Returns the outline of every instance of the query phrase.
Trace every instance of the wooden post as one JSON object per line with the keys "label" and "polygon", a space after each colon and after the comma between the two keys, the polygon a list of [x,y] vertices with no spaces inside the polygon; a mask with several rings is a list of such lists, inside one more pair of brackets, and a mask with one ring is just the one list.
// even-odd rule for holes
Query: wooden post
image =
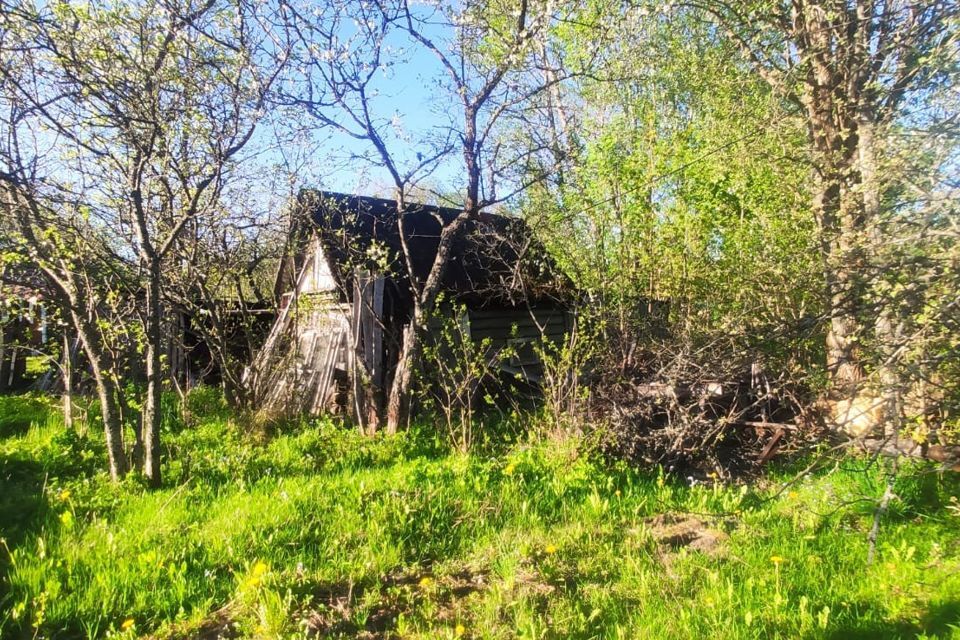
{"label": "wooden post", "polygon": [[374,376],[377,382],[377,386],[382,388],[385,377],[385,372],[383,346],[383,314],[385,279],[383,276],[378,276],[375,281],[374,286],[374,306],[373,311],[375,315],[375,324],[373,337],[374,341]]}
{"label": "wooden post", "polygon": [[371,384],[378,390],[382,389],[384,376],[383,355],[383,329],[382,320],[384,296],[384,287],[385,279],[381,276],[377,276],[372,281],[368,280],[363,284],[364,292],[363,299],[362,320],[364,347],[364,353],[367,369],[371,378]]}
{"label": "wooden post", "polygon": [[373,291],[372,280],[367,274],[358,277],[361,297],[359,313],[364,363],[367,372],[370,378],[369,383],[374,386],[378,386],[374,371],[374,332],[376,321],[373,311]]}
{"label": "wooden post", "polygon": [[355,411],[359,429],[362,434],[366,434],[363,407],[363,380],[362,380],[364,365],[362,357],[361,320],[362,295],[359,280],[361,276],[359,274],[354,280],[354,291],[351,314],[350,334],[351,338],[350,361],[350,370]]}
{"label": "wooden post", "polygon": [[385,279],[381,276],[371,277],[367,272],[358,271],[354,278],[354,290],[352,315],[353,357],[353,387],[358,418],[365,433],[374,434],[380,422],[383,401],[383,383],[384,377],[382,312],[383,308]]}

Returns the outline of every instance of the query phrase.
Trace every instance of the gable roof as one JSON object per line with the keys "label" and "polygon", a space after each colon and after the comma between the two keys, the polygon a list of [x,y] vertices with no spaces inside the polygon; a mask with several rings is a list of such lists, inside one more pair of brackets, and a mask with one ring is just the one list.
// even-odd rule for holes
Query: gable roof
{"label": "gable roof", "polygon": [[[316,232],[340,290],[349,292],[352,288],[345,285],[356,268],[388,273],[401,298],[409,298],[411,290],[399,232],[401,224],[410,250],[413,273],[420,284],[425,280],[435,259],[442,230],[463,212],[457,209],[407,202],[402,216],[398,216],[396,201],[323,191],[304,190],[298,195],[297,208],[298,219],[307,222],[307,229]],[[563,300],[571,289],[570,281],[560,272],[524,221],[519,218],[483,212],[476,220],[468,221],[462,234],[455,244],[443,280],[443,289],[459,301],[476,306],[503,305]],[[299,242],[302,247],[308,234],[301,232]]]}

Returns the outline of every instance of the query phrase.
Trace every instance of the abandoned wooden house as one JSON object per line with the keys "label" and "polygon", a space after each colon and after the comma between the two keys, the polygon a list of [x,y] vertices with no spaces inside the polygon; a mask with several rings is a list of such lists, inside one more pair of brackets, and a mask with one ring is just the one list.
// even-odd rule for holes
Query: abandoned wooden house
{"label": "abandoned wooden house", "polygon": [[[460,214],[460,210],[410,203],[399,216],[396,201],[316,191],[303,191],[296,202],[288,255],[279,270],[276,283],[280,307],[272,329],[246,375],[257,406],[279,413],[361,412],[357,402],[359,384],[388,389],[395,370],[404,326],[411,321],[415,283],[424,281],[436,257],[441,231]],[[483,212],[478,220],[470,221],[455,246],[443,280],[443,310],[447,319],[454,321],[463,336],[509,354],[495,365],[502,375],[537,383],[542,370],[536,345],[544,340],[561,341],[571,328],[570,287],[521,219]]]}

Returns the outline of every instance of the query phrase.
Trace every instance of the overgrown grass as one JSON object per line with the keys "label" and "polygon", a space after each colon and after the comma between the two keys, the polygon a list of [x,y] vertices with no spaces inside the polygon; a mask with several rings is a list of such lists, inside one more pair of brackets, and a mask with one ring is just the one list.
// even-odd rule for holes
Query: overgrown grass
{"label": "overgrown grass", "polygon": [[149,492],[135,477],[113,487],[103,472],[103,450],[94,427],[89,437],[65,431],[52,402],[32,397],[0,397],[0,524],[6,548],[0,550],[0,636],[12,638],[184,637],[373,637],[456,638],[795,638],[960,637],[960,515],[956,507],[957,478],[915,469],[901,474],[891,508],[882,521],[876,563],[866,566],[867,536],[884,482],[883,471],[863,460],[849,459],[776,495],[787,469],[753,485],[696,484],[597,460],[578,439],[526,441],[472,455],[453,454],[424,427],[389,438],[367,439],[327,421],[291,426],[267,437],[247,435],[211,393],[191,399],[190,424],[168,429],[167,487]]}

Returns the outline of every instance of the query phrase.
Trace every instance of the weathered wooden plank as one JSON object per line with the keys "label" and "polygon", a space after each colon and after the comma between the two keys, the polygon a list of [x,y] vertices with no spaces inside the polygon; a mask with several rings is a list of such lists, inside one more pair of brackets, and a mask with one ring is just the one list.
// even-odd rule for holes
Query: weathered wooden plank
{"label": "weathered wooden plank", "polygon": [[503,322],[517,322],[533,324],[541,324],[552,322],[563,323],[566,315],[557,313],[531,315],[530,313],[519,311],[506,312],[498,314],[491,314],[487,313],[479,315],[475,311],[469,310],[471,321],[480,323]]}
{"label": "weathered wooden plank", "polygon": [[383,310],[385,281],[384,277],[380,276],[374,279],[373,286],[373,305],[372,309],[373,321],[373,328],[371,332],[372,352],[372,358],[369,364],[373,383],[378,387],[382,386],[385,378],[383,348]]}
{"label": "weathered wooden plank", "polygon": [[527,365],[518,367],[503,363],[500,367],[501,371],[514,375],[519,375],[529,382],[538,383],[542,381],[542,366],[538,365]]}
{"label": "weathered wooden plank", "polygon": [[532,309],[518,309],[502,308],[484,309],[469,309],[471,319],[481,319],[510,316],[515,317],[525,317],[530,318],[531,313],[540,320],[551,316],[562,317],[568,314],[564,310],[550,307],[537,307]]}
{"label": "weathered wooden plank", "polygon": [[339,330],[336,328],[326,335],[322,357],[315,373],[316,380],[313,398],[308,408],[308,412],[312,414],[319,413],[326,405],[332,376],[334,361],[336,357],[336,350],[334,341],[339,335]]}
{"label": "weathered wooden plank", "polygon": [[280,313],[265,341],[263,346],[251,366],[244,373],[243,381],[246,383],[248,379],[255,398],[260,398],[264,391],[263,382],[264,378],[268,377],[279,354],[277,348],[281,336],[287,333],[290,328],[292,315],[290,310],[293,306],[294,295],[291,293],[282,295],[280,303]]}
{"label": "weathered wooden plank", "polygon": [[533,323],[558,322],[563,323],[567,314],[561,313],[532,313],[521,310],[509,310],[498,313],[482,312],[470,309],[469,313],[472,321],[479,322],[496,322],[509,320],[510,321]]}
{"label": "weathered wooden plank", "polygon": [[362,354],[363,364],[373,386],[378,387],[382,386],[384,377],[383,356],[383,329],[382,322],[385,281],[382,276],[373,277],[365,273],[359,273],[355,279],[355,293],[354,300],[358,307],[360,341],[359,350]]}
{"label": "weathered wooden plank", "polygon": [[376,322],[373,312],[373,299],[374,289],[371,278],[366,273],[357,275],[357,286],[360,294],[359,303],[359,313],[364,362],[367,372],[372,373],[374,358],[374,326]]}
{"label": "weathered wooden plank", "polygon": [[364,412],[362,406],[363,390],[360,372],[362,368],[361,359],[362,355],[361,320],[362,295],[359,282],[355,278],[353,301],[351,309],[350,338],[350,365],[349,365],[355,416],[360,433],[366,433]]}
{"label": "weathered wooden plank", "polygon": [[525,326],[507,325],[495,327],[485,326],[478,327],[471,325],[471,333],[474,338],[503,336],[508,337],[517,337],[534,338],[547,337],[555,339],[566,335],[561,327],[550,326],[542,330],[533,326]]}
{"label": "weathered wooden plank", "polygon": [[506,323],[498,324],[480,324],[471,322],[470,326],[473,333],[499,333],[504,335],[508,335],[514,331],[523,332],[529,334],[539,335],[543,333],[550,334],[565,334],[563,326],[556,324],[548,324],[541,327],[529,324]]}
{"label": "weathered wooden plank", "polygon": [[761,452],[759,459],[760,464],[766,464],[775,455],[780,442],[786,432],[786,430],[782,428],[778,428],[770,438],[768,442]]}

